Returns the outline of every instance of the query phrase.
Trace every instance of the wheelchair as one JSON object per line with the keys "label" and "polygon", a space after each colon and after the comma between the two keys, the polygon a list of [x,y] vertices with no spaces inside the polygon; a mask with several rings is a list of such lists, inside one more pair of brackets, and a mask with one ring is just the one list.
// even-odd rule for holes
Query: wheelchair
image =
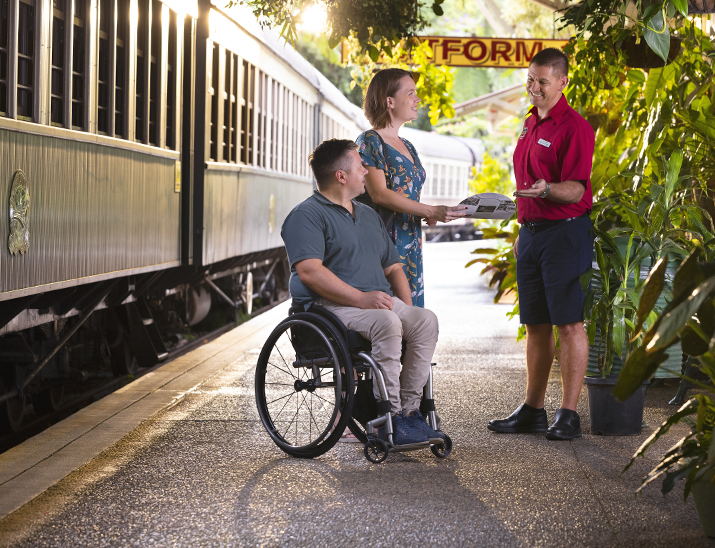
{"label": "wheelchair", "polygon": [[[330,450],[339,440],[347,427],[364,446],[364,455],[372,463],[382,463],[391,452],[409,451],[429,447],[437,458],[446,458],[452,450],[452,441],[446,434],[441,444],[424,443],[401,446],[394,444],[390,407],[382,371],[371,355],[371,344],[356,331],[348,330],[336,316],[325,308],[312,304],[306,312],[302,306],[291,306],[288,317],[275,328],[262,348],[257,364],[255,378],[255,395],[260,418],[270,437],[285,453],[298,458],[314,458]],[[432,368],[424,390],[420,410],[435,430],[440,431],[440,421],[434,407]],[[375,401],[372,389],[374,381],[378,387],[381,401]],[[382,437],[377,435],[381,427],[385,431]]]}

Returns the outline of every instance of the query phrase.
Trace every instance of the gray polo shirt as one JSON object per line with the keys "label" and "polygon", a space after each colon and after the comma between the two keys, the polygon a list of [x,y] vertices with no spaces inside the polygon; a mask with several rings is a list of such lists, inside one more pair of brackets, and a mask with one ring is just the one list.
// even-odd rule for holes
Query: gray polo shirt
{"label": "gray polo shirt", "polygon": [[346,208],[329,200],[317,191],[313,195],[295,207],[287,217],[282,226],[281,235],[284,241],[291,266],[290,293],[297,304],[306,304],[319,298],[318,294],[308,288],[300,279],[295,269],[295,263],[307,259],[320,259],[325,267],[347,284],[363,292],[382,291],[391,295],[390,285],[384,274],[384,269],[400,261],[398,252],[388,235],[377,213],[369,207],[353,200],[354,218]]}

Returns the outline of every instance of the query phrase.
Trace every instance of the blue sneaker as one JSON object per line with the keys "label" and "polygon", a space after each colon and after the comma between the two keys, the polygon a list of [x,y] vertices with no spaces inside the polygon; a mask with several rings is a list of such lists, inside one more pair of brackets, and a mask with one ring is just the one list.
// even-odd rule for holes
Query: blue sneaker
{"label": "blue sneaker", "polygon": [[410,422],[413,428],[420,431],[427,436],[431,444],[441,444],[444,440],[444,433],[435,430],[430,426],[425,417],[421,414],[419,410],[414,410],[405,420]]}
{"label": "blue sneaker", "polygon": [[428,436],[418,429],[413,426],[409,418],[404,417],[401,412],[400,413],[392,417],[393,433],[393,441],[396,446],[415,445],[423,445],[429,442]]}

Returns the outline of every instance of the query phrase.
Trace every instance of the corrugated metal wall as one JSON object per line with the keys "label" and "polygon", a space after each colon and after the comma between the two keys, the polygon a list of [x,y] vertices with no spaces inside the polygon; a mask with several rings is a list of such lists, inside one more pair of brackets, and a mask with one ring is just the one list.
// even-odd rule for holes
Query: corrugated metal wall
{"label": "corrugated metal wall", "polygon": [[[6,293],[27,288],[37,288],[29,292],[40,292],[37,286],[114,273],[122,275],[133,269],[149,269],[178,262],[180,258],[180,194],[174,192],[175,160],[96,144],[0,130],[0,300],[20,295]],[[9,215],[8,202],[13,176],[19,168],[27,177],[31,204],[29,221],[30,249],[24,256],[11,256],[8,250]]]}
{"label": "corrugated metal wall", "polygon": [[[293,207],[312,193],[312,184],[310,180],[287,178],[252,172],[206,170],[205,175],[204,232],[204,243],[203,264],[208,264],[229,258],[257,251],[284,246],[280,234],[281,224]],[[272,234],[270,225],[272,216],[274,220]],[[273,215],[271,205],[271,196],[273,196]]]}

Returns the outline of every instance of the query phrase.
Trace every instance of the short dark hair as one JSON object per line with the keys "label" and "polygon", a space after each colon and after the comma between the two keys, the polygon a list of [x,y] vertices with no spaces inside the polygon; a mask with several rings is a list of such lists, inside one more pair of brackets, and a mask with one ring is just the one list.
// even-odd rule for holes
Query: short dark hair
{"label": "short dark hair", "polygon": [[313,172],[319,188],[325,188],[333,182],[334,174],[337,170],[343,170],[347,171],[349,167],[347,155],[349,151],[357,149],[357,144],[351,140],[343,139],[329,139],[318,145],[312,152],[309,157],[309,163]]}
{"label": "short dark hair", "polygon": [[389,111],[387,107],[387,97],[394,97],[399,89],[399,83],[404,77],[408,77],[412,78],[412,74],[405,70],[397,68],[387,68],[379,71],[375,73],[368,87],[364,100],[364,113],[374,129],[382,129],[390,125],[391,119]]}
{"label": "short dark hair", "polygon": [[558,73],[562,76],[568,76],[568,57],[560,49],[554,48],[545,48],[536,54],[530,61],[530,66],[533,65],[544,67],[551,67],[554,72]]}

